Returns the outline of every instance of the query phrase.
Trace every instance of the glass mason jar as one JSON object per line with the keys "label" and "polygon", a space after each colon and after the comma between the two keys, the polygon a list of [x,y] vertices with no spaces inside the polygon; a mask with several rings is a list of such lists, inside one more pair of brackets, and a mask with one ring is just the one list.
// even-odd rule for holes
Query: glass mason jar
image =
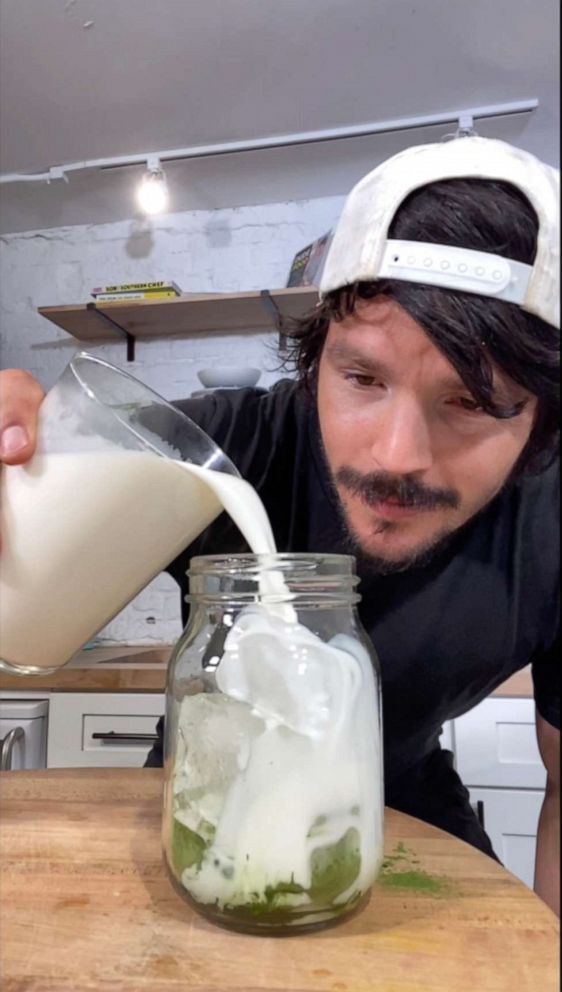
{"label": "glass mason jar", "polygon": [[174,887],[191,906],[214,923],[248,933],[291,934],[318,929],[343,919],[365,902],[383,859],[383,771],[379,665],[374,650],[358,619],[355,564],[351,556],[303,554],[207,556],[192,559],[190,570],[190,620],[172,655],[168,675],[165,737],[164,856]]}

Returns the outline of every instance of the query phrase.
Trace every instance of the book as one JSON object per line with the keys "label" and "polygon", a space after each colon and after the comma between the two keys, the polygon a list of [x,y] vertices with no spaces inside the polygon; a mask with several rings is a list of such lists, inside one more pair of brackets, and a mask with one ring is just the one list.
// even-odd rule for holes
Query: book
{"label": "book", "polygon": [[178,294],[170,290],[165,290],[161,291],[139,292],[105,293],[100,293],[95,296],[95,303],[125,302],[142,300],[157,301],[168,299],[178,299]]}
{"label": "book", "polygon": [[301,250],[294,256],[287,283],[287,287],[302,286],[314,286],[318,285],[321,273],[332,239],[332,232],[330,231]]}
{"label": "book", "polygon": [[175,295],[182,295],[182,292],[175,282],[170,280],[162,281],[113,285],[109,285],[101,287],[96,287],[91,291],[91,295],[95,297],[102,295],[121,293],[140,292],[146,293],[151,292],[166,291],[171,292]]}

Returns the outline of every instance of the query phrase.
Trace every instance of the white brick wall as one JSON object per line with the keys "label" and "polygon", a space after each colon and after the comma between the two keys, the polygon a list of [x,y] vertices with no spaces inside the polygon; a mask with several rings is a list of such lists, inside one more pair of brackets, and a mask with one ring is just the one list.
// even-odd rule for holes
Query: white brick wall
{"label": "white brick wall", "polygon": [[[37,306],[70,304],[88,301],[93,285],[172,278],[185,291],[222,292],[284,287],[294,253],[333,226],[342,204],[340,197],[228,209],[172,214],[151,221],[138,220],[99,225],[77,226],[1,236],[0,241],[0,355],[2,368],[21,367],[33,373],[46,388],[50,388],[78,346],[76,341],[37,314]],[[196,369],[215,364],[251,365],[263,369],[260,385],[271,385],[280,375],[276,367],[276,334],[264,333],[215,335],[137,343],[136,362],[126,364],[124,344],[119,343],[87,348],[91,352],[123,367],[169,399],[185,397],[200,387]],[[179,632],[179,596],[174,581],[161,575],[100,634],[104,640],[141,643],[173,641]]]}

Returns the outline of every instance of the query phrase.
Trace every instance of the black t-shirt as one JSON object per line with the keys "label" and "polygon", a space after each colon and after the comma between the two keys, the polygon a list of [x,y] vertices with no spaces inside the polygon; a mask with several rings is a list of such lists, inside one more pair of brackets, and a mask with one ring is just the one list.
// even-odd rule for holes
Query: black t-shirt
{"label": "black t-shirt", "polygon": [[[540,476],[530,477],[504,491],[455,536],[443,552],[428,565],[385,577],[361,577],[359,614],[379,657],[382,675],[385,776],[388,785],[435,751],[443,723],[464,713],[490,694],[507,677],[531,663],[537,709],[550,724],[560,727],[560,697],[557,641],[559,629],[559,492],[557,464]],[[176,404],[213,437],[259,494],[269,514],[279,551],[344,552],[344,538],[321,447],[316,407],[301,385],[286,379],[269,391],[256,389],[224,390]],[[186,593],[188,560],[194,555],[246,551],[248,546],[229,517],[223,513],[169,568]]]}

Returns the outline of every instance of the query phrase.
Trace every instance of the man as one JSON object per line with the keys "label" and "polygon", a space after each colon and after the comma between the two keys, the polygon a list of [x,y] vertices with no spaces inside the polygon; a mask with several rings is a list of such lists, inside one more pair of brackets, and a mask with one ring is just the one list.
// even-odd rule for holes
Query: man
{"label": "man", "polygon": [[[214,438],[263,497],[280,551],[354,552],[362,581],[360,615],[380,657],[383,685],[386,803],[450,831],[494,857],[491,844],[469,804],[468,794],[438,741],[442,723],[471,709],[512,673],[532,663],[539,745],[548,776],[539,829],[535,885],[538,893],[559,913],[559,809],[558,526],[559,305],[558,236],[559,187],[557,173],[528,154],[503,143],[468,136],[448,143],[407,149],[367,175],[350,194],[334,236],[321,278],[321,304],[295,325],[292,338],[299,379],[280,382],[271,390],[224,391],[177,404]],[[1,451],[6,462],[23,462],[33,450],[36,412],[42,390],[22,372],[4,374]],[[246,550],[234,524],[223,515],[169,567],[185,592],[188,561],[192,555]],[[147,763],[161,764],[161,746],[155,747]]]}

